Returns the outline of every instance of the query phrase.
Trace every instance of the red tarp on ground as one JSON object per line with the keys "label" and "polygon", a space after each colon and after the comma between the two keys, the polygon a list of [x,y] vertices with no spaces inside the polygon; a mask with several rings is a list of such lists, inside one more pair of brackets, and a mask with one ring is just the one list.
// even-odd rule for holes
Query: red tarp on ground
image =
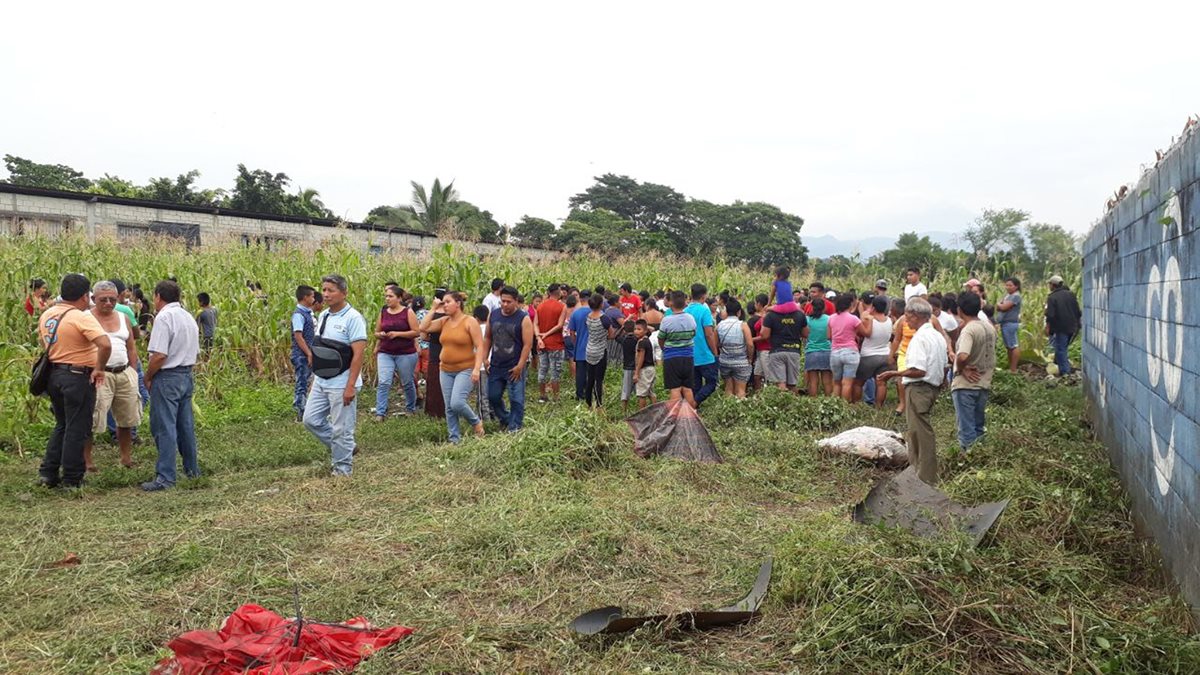
{"label": "red tarp on ground", "polygon": [[363,617],[357,617],[342,624],[311,623],[307,620],[303,621],[298,644],[294,647],[297,625],[296,619],[286,619],[258,605],[247,604],[238,608],[225,621],[219,631],[191,631],[177,637],[168,644],[176,656],[159,662],[152,671],[152,675],[304,675],[340,670],[349,672],[361,661],[381,649],[408,636],[414,629],[399,626],[380,629],[373,628]]}

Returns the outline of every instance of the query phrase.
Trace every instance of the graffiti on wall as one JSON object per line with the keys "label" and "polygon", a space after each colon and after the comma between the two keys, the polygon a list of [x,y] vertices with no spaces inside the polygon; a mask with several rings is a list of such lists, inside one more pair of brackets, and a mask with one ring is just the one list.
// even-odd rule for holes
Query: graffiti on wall
{"label": "graffiti on wall", "polygon": [[[1181,363],[1184,344],[1182,280],[1178,258],[1169,252],[1170,235],[1182,228],[1182,213],[1179,195],[1175,193],[1164,206],[1161,222],[1163,230],[1162,241],[1157,250],[1159,260],[1152,265],[1147,283],[1145,340],[1150,387],[1156,390],[1161,386],[1172,411],[1178,400],[1183,374]],[[1168,495],[1176,460],[1175,433],[1172,414],[1171,430],[1162,435],[1167,439],[1164,448],[1160,447],[1159,437],[1155,430],[1155,415],[1148,411],[1153,466],[1158,490],[1162,496]]]}

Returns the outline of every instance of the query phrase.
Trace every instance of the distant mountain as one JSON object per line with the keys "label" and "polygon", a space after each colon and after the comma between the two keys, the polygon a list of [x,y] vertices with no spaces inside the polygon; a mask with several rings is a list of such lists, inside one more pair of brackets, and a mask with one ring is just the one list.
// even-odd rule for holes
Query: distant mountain
{"label": "distant mountain", "polygon": [[[808,248],[810,257],[817,258],[824,258],[835,255],[851,256],[856,253],[865,259],[892,247],[901,233],[897,232],[893,237],[872,237],[843,240],[831,235],[809,236],[801,235],[803,244]],[[944,231],[919,232],[919,236],[929,236],[933,242],[948,248],[960,248],[962,237],[960,233]]]}

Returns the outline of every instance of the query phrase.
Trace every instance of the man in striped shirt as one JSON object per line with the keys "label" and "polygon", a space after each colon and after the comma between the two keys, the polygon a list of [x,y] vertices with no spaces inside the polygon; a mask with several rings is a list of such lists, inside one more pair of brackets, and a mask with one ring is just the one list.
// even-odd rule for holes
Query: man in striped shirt
{"label": "man in striped shirt", "polygon": [[669,297],[673,313],[663,319],[658,334],[658,339],[663,349],[664,386],[669,392],[669,401],[675,401],[681,398],[685,399],[694,409],[697,405],[692,390],[694,371],[694,344],[697,331],[696,321],[692,316],[684,311],[687,305],[687,296],[681,291],[672,291]]}

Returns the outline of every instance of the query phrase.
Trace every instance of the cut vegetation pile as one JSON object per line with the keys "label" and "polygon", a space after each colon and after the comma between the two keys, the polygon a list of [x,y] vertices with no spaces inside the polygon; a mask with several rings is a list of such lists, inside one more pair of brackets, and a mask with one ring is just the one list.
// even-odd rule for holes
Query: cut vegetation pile
{"label": "cut vegetation pile", "polygon": [[[832,400],[798,399],[772,391],[748,402],[715,397],[700,412],[725,462],[711,465],[632,457],[630,432],[612,409],[605,419],[573,405],[529,405],[527,430],[446,446],[444,424],[420,418],[361,424],[355,474],[349,481],[324,479],[328,459],[302,427],[290,421],[286,387],[226,388],[201,400],[200,453],[207,477],[162,495],[144,495],[133,488],[153,467],[152,448],[137,448],[138,470],[121,471],[111,446],[96,450],[104,471],[79,495],[34,490],[36,458],[7,457],[0,466],[0,571],[0,671],[51,673],[146,672],[172,636],[192,628],[214,629],[235,606],[250,601],[289,615],[296,587],[308,616],[365,616],[377,625],[412,625],[418,632],[365,663],[357,672],[681,672],[1200,672],[1200,641],[1188,634],[1188,609],[1171,595],[1153,548],[1135,538],[1126,500],[1100,447],[1088,439],[1079,392],[999,373],[987,439],[966,457],[954,451],[950,399],[939,401],[935,420],[942,448],[942,488],[964,505],[1012,497],[1010,506],[978,549],[957,537],[932,540],[849,522],[849,510],[885,472],[851,459],[818,453],[815,440],[857,425],[895,427],[893,416]],[[759,622],[701,634],[646,627],[620,638],[580,638],[568,632],[567,623],[585,609],[612,604],[638,614],[719,605],[749,589],[762,558],[775,555],[775,580]],[[71,552],[80,564],[55,566]]]}

